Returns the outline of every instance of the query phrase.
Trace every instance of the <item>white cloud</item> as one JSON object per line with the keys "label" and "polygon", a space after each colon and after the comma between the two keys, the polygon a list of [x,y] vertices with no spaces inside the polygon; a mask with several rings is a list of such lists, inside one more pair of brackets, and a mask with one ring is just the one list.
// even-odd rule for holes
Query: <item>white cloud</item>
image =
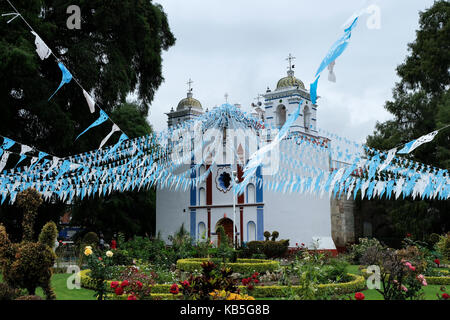
{"label": "white cloud", "polygon": [[[166,80],[157,91],[149,113],[149,121],[157,131],[166,129],[167,112],[186,96],[187,87],[186,82],[191,77],[193,81],[194,97],[200,100],[204,109],[223,104],[225,91],[229,94],[229,102],[240,102],[247,110],[258,93],[263,93],[268,85],[273,90],[277,81],[286,74],[287,63],[285,59],[290,52],[295,56],[296,75],[308,87],[319,64],[331,45],[342,33],[342,25],[352,14],[370,1],[350,0],[343,1],[327,0],[314,1],[280,0],[241,1],[235,0],[191,0],[187,1],[165,0],[160,2],[168,16],[169,24],[177,40],[176,45],[163,54],[163,75]],[[354,31],[349,47],[336,62],[335,71],[338,83],[329,83],[325,72],[319,82],[318,91],[320,95],[318,121],[319,127],[361,143],[373,131],[376,121],[384,121],[390,117],[383,107],[386,100],[391,99],[391,91],[397,79],[395,67],[403,61],[407,53],[407,44],[414,40],[419,18],[418,12],[431,6],[434,0],[376,0],[381,9],[381,30],[367,30],[365,16]]]}

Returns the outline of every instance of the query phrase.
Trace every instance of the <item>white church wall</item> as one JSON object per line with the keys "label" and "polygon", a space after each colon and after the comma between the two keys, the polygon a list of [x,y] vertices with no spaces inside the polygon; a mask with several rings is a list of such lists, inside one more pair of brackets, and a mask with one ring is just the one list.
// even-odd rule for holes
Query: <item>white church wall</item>
{"label": "white church wall", "polygon": [[[313,241],[313,237],[320,237],[331,238],[330,201],[325,198],[320,198],[313,195],[287,194],[266,191],[264,194],[264,230],[269,232],[278,231],[280,235],[278,239],[289,239],[291,248],[297,244],[303,243],[309,247],[312,247]],[[334,247],[326,249],[336,249]]]}

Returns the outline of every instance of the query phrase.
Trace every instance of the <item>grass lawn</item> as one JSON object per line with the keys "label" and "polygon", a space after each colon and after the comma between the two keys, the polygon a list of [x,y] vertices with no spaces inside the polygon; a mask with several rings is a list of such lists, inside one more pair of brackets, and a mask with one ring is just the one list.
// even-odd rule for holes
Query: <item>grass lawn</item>
{"label": "grass lawn", "polygon": [[[70,274],[54,274],[52,277],[51,284],[58,300],[95,300],[94,293],[96,293],[92,290],[84,289],[84,288],[69,290],[67,287],[67,280]],[[41,288],[37,288],[36,294],[44,298],[46,298]],[[0,282],[2,282],[2,276],[0,273]]]}

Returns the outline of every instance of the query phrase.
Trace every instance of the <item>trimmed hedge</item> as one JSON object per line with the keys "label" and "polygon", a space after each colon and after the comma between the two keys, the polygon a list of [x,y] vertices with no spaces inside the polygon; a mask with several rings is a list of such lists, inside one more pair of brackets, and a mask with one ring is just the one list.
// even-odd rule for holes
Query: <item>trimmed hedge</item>
{"label": "trimmed hedge", "polygon": [[[261,273],[272,272],[280,268],[279,262],[270,260],[256,259],[237,259],[237,262],[233,263],[225,263],[226,266],[231,268],[233,272],[238,273],[244,274],[248,274],[256,272]],[[215,259],[201,258],[191,258],[187,259],[181,259],[177,261],[177,268],[184,271],[192,272],[195,270],[201,270],[201,265],[203,262],[210,261],[216,262]]]}
{"label": "trimmed hedge", "polygon": [[[366,286],[366,282],[363,276],[348,274],[348,276],[353,279],[350,282],[330,284],[318,284],[318,290],[323,293],[338,294],[342,294],[353,293],[359,291],[364,290]],[[256,298],[269,297],[285,297],[287,293],[285,292],[290,288],[295,291],[302,288],[299,286],[266,286],[256,285],[250,294],[250,295]],[[156,284],[152,287],[151,296],[155,298],[160,298],[165,300],[170,299],[176,299],[173,295],[169,293],[171,285],[169,284]],[[80,272],[81,280],[81,284],[83,288],[94,289],[94,284],[88,273],[91,271],[87,269]],[[110,283],[114,280],[107,280],[108,291],[113,292],[113,291],[110,287]],[[239,289],[243,290],[245,286],[239,286]],[[128,299],[125,295],[119,299]],[[114,296],[111,292],[110,297]]]}
{"label": "trimmed hedge", "polygon": [[[352,274],[346,274],[353,279],[349,282],[344,283],[322,284],[318,284],[318,289],[319,293],[338,294],[343,294],[352,293],[366,289],[366,281],[363,276],[356,275]],[[281,286],[275,285],[273,286],[255,286],[250,294],[255,298],[272,297],[284,297],[287,295],[287,291],[290,287],[295,293],[295,291],[301,291],[301,286]],[[241,290],[245,287],[240,287]]]}

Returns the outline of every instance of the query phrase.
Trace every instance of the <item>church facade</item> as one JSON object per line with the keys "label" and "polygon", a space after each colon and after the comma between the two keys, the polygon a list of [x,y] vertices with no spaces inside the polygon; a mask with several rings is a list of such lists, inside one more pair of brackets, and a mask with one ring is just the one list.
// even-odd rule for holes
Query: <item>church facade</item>
{"label": "church facade", "polygon": [[[332,233],[332,223],[336,226],[342,227],[342,220],[348,218],[341,209],[342,205],[339,201],[307,194],[287,194],[265,190],[262,185],[251,183],[247,185],[244,193],[235,197],[232,191],[233,178],[242,181],[243,167],[238,164],[215,165],[205,181],[185,192],[158,188],[156,196],[156,229],[165,241],[183,225],[197,241],[207,237],[217,244],[218,238],[216,231],[218,226],[223,226],[228,236],[232,238],[234,233],[236,243],[243,243],[255,240],[264,240],[264,231],[279,231],[279,239],[289,239],[291,248],[302,243],[310,248],[315,247],[326,250],[335,250],[336,248]],[[295,77],[293,69],[290,64],[287,76],[280,79],[273,91],[268,88],[262,96],[264,100],[253,105],[252,115],[271,125],[279,128],[283,126],[288,117],[297,107],[301,99],[303,99],[301,114],[291,127],[290,132],[307,137],[312,137],[324,145],[332,142],[325,137],[320,137],[317,130],[317,106],[311,102],[309,93],[302,81]],[[199,101],[194,98],[190,88],[187,97],[181,100],[176,108],[167,113],[169,127],[181,122],[192,119],[206,112]],[[202,165],[196,172],[191,174],[192,178],[201,176],[210,167]],[[270,181],[271,176],[263,176],[260,168],[255,174],[266,183]],[[330,170],[332,159],[324,159],[322,169]],[[338,229],[334,236],[344,238]]]}

